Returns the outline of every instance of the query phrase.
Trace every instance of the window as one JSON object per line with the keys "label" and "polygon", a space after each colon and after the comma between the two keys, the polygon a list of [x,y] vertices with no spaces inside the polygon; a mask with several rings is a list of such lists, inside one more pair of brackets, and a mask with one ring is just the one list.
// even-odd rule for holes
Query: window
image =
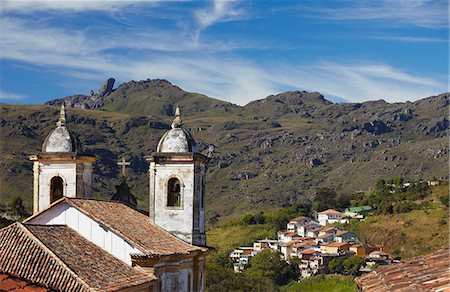
{"label": "window", "polygon": [[50,203],[52,203],[62,198],[63,196],[63,181],[61,177],[57,176],[51,179],[50,186]]}
{"label": "window", "polygon": [[176,178],[170,178],[168,182],[168,186],[167,205],[169,207],[180,207],[181,205],[181,186],[180,181]]}

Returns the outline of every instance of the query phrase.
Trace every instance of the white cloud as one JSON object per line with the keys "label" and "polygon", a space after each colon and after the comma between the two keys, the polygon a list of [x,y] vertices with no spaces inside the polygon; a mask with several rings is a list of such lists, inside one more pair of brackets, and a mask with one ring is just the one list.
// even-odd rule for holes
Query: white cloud
{"label": "white cloud", "polygon": [[93,11],[116,12],[121,10],[125,7],[140,5],[152,5],[158,2],[156,1],[147,1],[131,0],[123,1],[101,0],[72,0],[70,1],[60,0],[4,0],[0,2],[0,10],[4,13],[11,12],[32,13],[30,12],[45,11],[80,12]]}
{"label": "white cloud", "polygon": [[[437,80],[407,72],[383,63],[355,61],[351,62],[322,62],[313,64],[299,61],[295,64],[285,64],[278,62],[262,64],[216,52],[230,48],[235,44],[224,43],[222,48],[217,49],[215,43],[193,45],[188,36],[160,30],[130,31],[126,34],[100,31],[76,31],[72,29],[51,27],[45,22],[36,22],[26,18],[1,17],[0,22],[0,58],[20,61],[54,70],[61,74],[80,79],[101,82],[108,77],[126,81],[132,79],[165,78],[187,90],[202,93],[242,105],[252,100],[289,89],[302,89],[312,91],[319,91],[326,95],[343,98],[352,101],[360,101],[383,98],[389,101],[400,101],[411,100],[447,91],[446,80]],[[217,22],[239,16],[233,2],[231,6],[214,8],[211,17],[201,16],[201,25],[212,25]],[[128,54],[113,53],[125,48]]]}
{"label": "white cloud", "polygon": [[447,0],[379,0],[375,1],[348,1],[346,6],[341,8],[321,8],[313,9],[303,8],[323,15],[325,18],[337,20],[389,20],[389,26],[392,22],[397,23],[414,24],[412,25],[427,27],[448,27],[449,19],[448,20],[449,5]]}
{"label": "white cloud", "polygon": [[27,98],[27,95],[16,93],[1,91],[0,92],[0,101],[9,100],[18,101],[16,100],[21,100]]}

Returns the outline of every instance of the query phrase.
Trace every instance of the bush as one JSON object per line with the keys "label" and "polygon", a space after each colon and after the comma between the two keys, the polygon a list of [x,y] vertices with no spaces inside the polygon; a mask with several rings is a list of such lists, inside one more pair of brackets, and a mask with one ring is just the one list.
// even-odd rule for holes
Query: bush
{"label": "bush", "polygon": [[351,277],[347,276],[339,275],[316,275],[305,279],[298,283],[296,282],[292,282],[285,286],[281,287],[280,292],[289,292],[306,291],[310,292],[339,291],[345,292],[350,291],[357,291],[356,284]]}
{"label": "bush", "polygon": [[281,259],[281,253],[277,251],[271,249],[267,249],[262,251],[253,257],[250,262],[250,267],[243,273],[248,276],[255,278],[262,278],[270,280],[277,285],[284,285],[290,282],[290,281],[298,279],[299,272],[296,265],[291,265],[285,261]]}

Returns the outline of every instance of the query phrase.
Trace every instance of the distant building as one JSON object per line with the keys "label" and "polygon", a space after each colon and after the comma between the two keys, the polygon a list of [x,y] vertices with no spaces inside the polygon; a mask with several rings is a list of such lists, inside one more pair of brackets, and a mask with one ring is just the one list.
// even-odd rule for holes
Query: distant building
{"label": "distant building", "polygon": [[358,206],[346,208],[344,211],[345,216],[348,216],[354,218],[362,219],[366,217],[372,210],[373,209],[372,206],[366,205],[362,206]]}
{"label": "distant building", "polygon": [[329,209],[318,213],[318,220],[320,225],[325,226],[329,224],[338,223],[348,223],[348,219],[343,219],[344,214],[338,211],[331,209]]}

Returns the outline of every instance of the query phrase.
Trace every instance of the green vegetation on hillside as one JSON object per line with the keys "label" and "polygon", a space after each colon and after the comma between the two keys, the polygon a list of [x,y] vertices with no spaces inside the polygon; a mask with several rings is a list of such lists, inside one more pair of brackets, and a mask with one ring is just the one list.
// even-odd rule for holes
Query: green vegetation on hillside
{"label": "green vegetation on hillside", "polygon": [[409,206],[414,209],[403,210],[399,208],[393,208],[395,214],[381,214],[371,216],[360,222],[354,219],[350,220],[349,224],[335,224],[340,228],[354,232],[363,243],[383,243],[387,245],[393,255],[408,258],[425,254],[449,244],[449,207],[442,203],[442,198],[447,197],[449,192],[448,183],[442,185],[431,187],[425,194],[418,197],[414,194],[410,194],[405,197],[403,192],[397,195],[404,198],[400,204]]}
{"label": "green vegetation on hillside", "polygon": [[357,287],[356,284],[351,277],[339,275],[317,275],[303,280],[299,283],[293,282],[289,285],[282,287],[280,291],[283,292],[344,292],[348,292],[357,291]]}
{"label": "green vegetation on hillside", "polygon": [[[390,104],[382,101],[366,102],[359,104],[331,104],[318,93],[293,91],[268,97],[245,106],[238,106],[199,94],[186,92],[164,80],[127,81],[105,98],[104,105],[96,110],[67,109],[68,128],[79,137],[87,153],[97,156],[93,178],[93,197],[106,199],[110,197],[119,179],[117,159],[123,156],[132,163],[128,171],[129,184],[138,201],[138,208],[148,210],[148,167],[145,157],[155,151],[158,141],[170,126],[175,105],[180,103],[183,122],[196,139],[200,151],[211,154],[206,180],[206,222],[213,218],[222,223],[247,213],[271,212],[300,203],[312,202],[316,189],[326,187],[337,191],[339,195],[349,194],[355,190],[367,190],[381,175],[402,176],[411,181],[433,176],[444,177],[448,175],[447,118],[449,99],[448,93],[410,103]],[[58,107],[43,105],[4,105],[0,106],[0,153],[0,204],[4,203],[19,195],[23,198],[26,209],[31,212],[32,182],[32,164],[27,156],[38,153],[46,136],[55,125],[58,113]]]}

